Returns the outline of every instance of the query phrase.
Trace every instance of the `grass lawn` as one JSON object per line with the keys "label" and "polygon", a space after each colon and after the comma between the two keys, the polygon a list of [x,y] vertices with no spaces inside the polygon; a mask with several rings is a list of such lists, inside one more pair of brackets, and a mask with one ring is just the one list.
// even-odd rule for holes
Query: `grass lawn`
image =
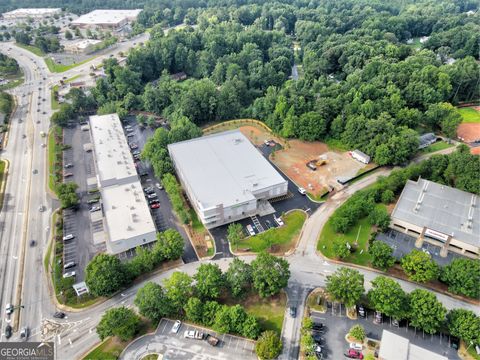
{"label": "grass lawn", "polygon": [[64,83],[67,84],[74,81],[75,80],[81,76],[83,75],[80,74],[78,74],[70,78],[65,80]]}
{"label": "grass lawn", "polygon": [[237,300],[229,299],[225,302],[229,305],[239,304],[243,306],[248,314],[254,315],[258,320],[262,330],[271,330],[275,331],[279,334],[281,334],[287,301],[286,294],[282,292],[274,296],[267,298],[260,298],[258,294],[252,292],[243,300],[239,302]]}
{"label": "grass lawn", "polygon": [[276,228],[272,228],[260,234],[241,240],[238,245],[238,250],[249,248],[254,252],[258,252],[272,248],[275,252],[286,251],[290,248],[298,236],[303,225],[306,219],[306,216],[304,212],[297,210],[291,212],[284,216],[282,218],[285,224],[284,226]]}
{"label": "grass lawn", "polygon": [[54,85],[51,91],[51,106],[52,110],[56,110],[59,109],[60,105],[58,102],[58,101],[55,96],[55,92],[58,92],[59,86],[60,85]]}
{"label": "grass lawn", "polygon": [[202,222],[199,220],[197,215],[194,209],[190,207],[189,212],[191,218],[193,230],[197,232],[201,232],[205,231],[205,228]]}
{"label": "grass lawn", "polygon": [[[117,360],[121,353],[130,342],[130,341],[124,342],[115,337],[109,337],[86,355],[84,356],[82,360]],[[136,337],[138,337],[147,333],[153,332],[155,329],[149,321],[143,319],[140,325],[140,329]]]}
{"label": "grass lawn", "polygon": [[158,354],[149,354],[145,356],[140,360],[157,360],[158,358]]}
{"label": "grass lawn", "polygon": [[[4,179],[4,175],[6,164],[7,163],[3,160],[0,160],[0,186]],[[3,202],[3,198],[4,194],[2,192],[0,195],[0,209],[2,208]]]}
{"label": "grass lawn", "polygon": [[339,151],[349,151],[348,146],[347,146],[340,141],[341,140],[336,139],[328,138],[330,139],[326,139],[325,142],[330,150]]}
{"label": "grass lawn", "polygon": [[55,172],[56,170],[55,166],[55,162],[56,154],[62,151],[60,147],[56,145],[55,140],[55,133],[61,136],[62,130],[60,127],[56,126],[49,132],[48,137],[48,155],[49,169],[49,173],[48,186],[53,193],[55,190]]}
{"label": "grass lawn", "polygon": [[463,123],[479,123],[480,121],[480,112],[470,107],[466,107],[462,108],[458,108],[458,111],[461,115],[463,119]]}
{"label": "grass lawn", "polygon": [[[358,236],[358,243],[357,250],[351,253],[347,258],[343,259],[344,261],[360,265],[368,266],[371,260],[370,254],[368,253],[367,248],[372,228],[367,219],[368,218],[363,218],[345,234],[336,233],[332,228],[330,220],[324,225],[317,244],[317,249],[322,252],[322,254],[329,258],[335,258],[333,250],[333,240],[339,238],[347,242],[353,246]],[[385,206],[380,204],[376,206]]]}
{"label": "grass lawn", "polygon": [[19,44],[21,43],[16,43],[15,45],[29,51],[38,56],[43,56],[46,54],[39,48],[31,45]]}
{"label": "grass lawn", "polygon": [[321,312],[325,312],[326,308],[326,301],[323,292],[323,290],[317,290],[319,289],[312,291],[309,295],[307,299],[307,306],[311,309]]}
{"label": "grass lawn", "polygon": [[420,150],[421,153],[430,153],[442,150],[449,148],[453,146],[453,144],[450,144],[444,141],[439,141],[435,143],[428,146],[427,147]]}
{"label": "grass lawn", "polygon": [[477,354],[475,348],[472,346],[471,345],[468,349],[468,350],[467,354],[472,358],[470,359],[480,360],[480,355]]}
{"label": "grass lawn", "polygon": [[420,41],[420,37],[415,37],[414,39],[413,37],[413,41],[410,45],[409,43],[408,46],[418,49],[420,49],[422,45]]}
{"label": "grass lawn", "polygon": [[88,62],[94,59],[97,56],[94,56],[83,61],[76,63],[68,65],[58,64],[53,60],[49,57],[45,57],[44,59],[47,66],[51,72],[59,73],[64,72],[78,66]]}
{"label": "grass lawn", "polygon": [[19,78],[14,80],[9,82],[10,83],[5,84],[0,86],[0,90],[6,90],[14,88],[20,85],[24,82],[24,78],[22,77]]}

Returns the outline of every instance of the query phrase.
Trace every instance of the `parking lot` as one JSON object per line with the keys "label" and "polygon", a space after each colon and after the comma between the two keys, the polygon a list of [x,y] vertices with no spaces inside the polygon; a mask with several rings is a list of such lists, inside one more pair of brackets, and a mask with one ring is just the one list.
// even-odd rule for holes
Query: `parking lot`
{"label": "parking lot", "polygon": [[[413,250],[416,249],[415,244],[416,238],[392,229],[389,229],[387,232],[378,234],[376,239],[384,242],[391,246],[394,249],[393,256],[399,259]],[[444,266],[448,264],[456,258],[461,257],[461,255],[452,252],[448,252],[447,257],[440,256],[440,247],[424,242],[422,246],[422,250],[429,253],[434,261],[439,265]]]}
{"label": "parking lot", "polygon": [[383,317],[383,322],[377,325],[373,321],[374,312],[367,309],[365,318],[358,318],[358,320],[352,320],[346,317],[346,311],[345,307],[338,303],[328,305],[326,314],[312,311],[311,316],[312,320],[323,323],[326,327],[326,331],[321,335],[324,339],[324,347],[322,344],[322,351],[323,359],[342,359],[348,347],[345,337],[351,327],[358,324],[364,328],[368,338],[380,341],[382,333],[384,329],[409,339],[411,343],[447,357],[453,360],[460,359],[455,350],[450,347],[451,343],[450,335],[442,334],[431,335],[423,333],[423,331],[409,326],[406,321],[401,321],[399,327],[393,326],[389,317]]}
{"label": "parking lot", "polygon": [[[254,350],[254,342],[234,336],[218,333],[192,325],[182,324],[178,332],[174,333],[171,332],[174,322],[173,320],[162,319],[160,322],[154,335],[148,335],[138,339],[130,344],[125,350],[120,359],[140,359],[148,353],[157,353],[162,354],[164,359],[178,360],[197,359],[257,359]],[[188,339],[184,338],[184,332],[190,330],[194,330],[215,336],[220,340],[219,344],[214,347],[210,345],[204,340]]]}
{"label": "parking lot", "polygon": [[[267,230],[271,227],[277,227],[278,225],[274,218],[281,217],[282,214],[293,209],[300,209],[304,210],[309,214],[315,211],[321,204],[311,201],[307,196],[303,195],[298,192],[298,187],[269,160],[269,156],[275,147],[260,145],[257,148],[278,172],[288,183],[288,194],[278,199],[273,199],[269,201],[275,210],[275,213],[263,216],[257,216],[244,219],[236,222],[242,225],[245,235],[249,236],[246,226],[251,225],[256,234]],[[224,225],[210,230],[211,233],[215,240],[217,254],[214,258],[230,257],[233,256],[230,251],[227,236],[227,231],[228,225]]]}

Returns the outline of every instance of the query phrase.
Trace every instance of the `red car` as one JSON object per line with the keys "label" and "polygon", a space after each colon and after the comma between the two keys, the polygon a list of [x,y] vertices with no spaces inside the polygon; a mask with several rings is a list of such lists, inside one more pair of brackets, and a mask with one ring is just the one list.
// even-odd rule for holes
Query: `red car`
{"label": "red car", "polygon": [[345,354],[344,354],[347,358],[356,359],[362,359],[364,358],[363,354],[359,351],[352,349],[348,349],[347,353]]}
{"label": "red car", "polygon": [[156,209],[160,207],[160,204],[159,203],[155,203],[150,205],[151,209]]}

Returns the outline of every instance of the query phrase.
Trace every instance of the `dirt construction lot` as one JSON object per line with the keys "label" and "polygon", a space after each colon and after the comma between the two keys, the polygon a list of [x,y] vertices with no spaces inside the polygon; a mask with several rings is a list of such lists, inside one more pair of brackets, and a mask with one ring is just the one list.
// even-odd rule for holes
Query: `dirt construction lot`
{"label": "dirt construction lot", "polygon": [[458,138],[465,142],[470,143],[468,142],[473,142],[480,139],[480,123],[463,123],[461,124],[460,124],[457,130],[457,134]]}
{"label": "dirt construction lot", "polygon": [[[350,178],[356,175],[365,165],[351,158],[348,152],[342,152],[330,151],[325,143],[317,142],[305,142],[298,140],[290,140],[286,148],[275,152],[274,156],[270,158],[283,172],[299,186],[303,187],[309,192],[316,196],[326,191],[331,187],[338,189],[341,185],[337,182],[337,178]],[[326,163],[323,165],[317,165],[317,170],[314,171],[307,167],[307,161],[324,159]]]}

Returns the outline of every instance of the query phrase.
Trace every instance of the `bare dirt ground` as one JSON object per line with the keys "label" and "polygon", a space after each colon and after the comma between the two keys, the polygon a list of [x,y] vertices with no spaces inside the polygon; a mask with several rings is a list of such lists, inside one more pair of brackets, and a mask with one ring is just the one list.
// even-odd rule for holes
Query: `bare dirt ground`
{"label": "bare dirt ground", "polygon": [[472,142],[476,140],[480,139],[480,123],[464,123],[460,124],[457,130],[457,136],[462,140],[465,142]]}
{"label": "bare dirt ground", "polygon": [[[298,140],[290,140],[284,150],[276,151],[271,159],[282,171],[298,185],[305,188],[309,192],[316,196],[326,191],[331,187],[338,189],[342,186],[336,181],[338,177],[349,178],[355,176],[365,165],[351,158],[347,152],[342,152],[330,151],[325,143],[317,142],[305,142]],[[321,166],[317,166],[317,170],[313,171],[306,166],[306,162],[316,159],[318,160],[322,155],[326,158],[327,164]]]}
{"label": "bare dirt ground", "polygon": [[241,126],[239,129],[253,144],[257,146],[263,144],[265,140],[273,140],[278,143],[283,144],[283,140],[280,139],[274,136],[265,130],[261,128],[256,126],[252,126],[248,125],[249,126]]}

